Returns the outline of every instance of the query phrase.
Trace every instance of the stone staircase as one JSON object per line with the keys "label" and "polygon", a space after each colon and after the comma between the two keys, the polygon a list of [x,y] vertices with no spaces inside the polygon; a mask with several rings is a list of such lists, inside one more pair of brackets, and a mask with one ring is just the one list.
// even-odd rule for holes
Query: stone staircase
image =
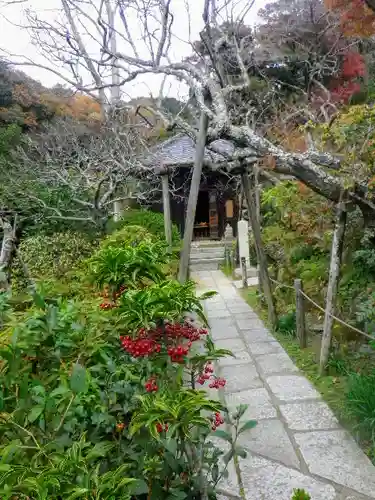
{"label": "stone staircase", "polygon": [[223,241],[193,241],[191,246],[190,257],[190,272],[199,271],[207,271],[218,270],[221,264],[225,263],[225,246]]}

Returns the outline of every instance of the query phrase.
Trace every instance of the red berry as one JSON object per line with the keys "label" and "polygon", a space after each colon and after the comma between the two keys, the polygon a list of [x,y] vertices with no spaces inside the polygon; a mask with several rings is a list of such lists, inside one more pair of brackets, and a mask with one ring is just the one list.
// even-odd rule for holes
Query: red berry
{"label": "red berry", "polygon": [[163,431],[163,427],[161,423],[157,423],[156,426],[157,432],[160,433]]}

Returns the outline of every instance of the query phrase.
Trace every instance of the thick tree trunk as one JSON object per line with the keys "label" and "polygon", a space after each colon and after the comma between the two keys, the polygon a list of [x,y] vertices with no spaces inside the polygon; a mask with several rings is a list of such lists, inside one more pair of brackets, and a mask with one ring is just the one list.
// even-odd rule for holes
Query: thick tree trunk
{"label": "thick tree trunk", "polygon": [[0,290],[5,290],[9,289],[10,285],[10,268],[15,237],[14,230],[10,222],[5,219],[0,219],[0,224],[3,230],[3,238],[0,256]]}
{"label": "thick tree trunk", "polygon": [[166,240],[170,251],[172,250],[172,230],[171,211],[170,202],[169,185],[169,181],[168,172],[166,172],[161,175],[162,181],[163,204],[164,218],[164,224]]}
{"label": "thick tree trunk", "polygon": [[185,227],[183,242],[183,247],[181,253],[178,279],[181,283],[185,282],[188,276],[191,243],[193,235],[195,216],[202,171],[205,149],[208,126],[208,116],[202,111],[200,121],[199,134],[196,146],[193,174],[191,183],[186,216]]}
{"label": "thick tree trunk", "polygon": [[321,346],[320,361],[320,374],[324,374],[328,360],[332,339],[332,329],[334,321],[332,315],[335,314],[336,303],[336,299],[340,276],[340,270],[345,232],[347,217],[347,213],[345,205],[345,199],[343,196],[342,198],[337,206],[337,215],[335,228],[332,243],[331,256],[328,287],[327,292],[325,314],[323,334]]}
{"label": "thick tree trunk", "polygon": [[244,171],[241,175],[242,184],[245,197],[246,197],[248,209],[248,215],[251,225],[253,233],[259,269],[261,283],[267,304],[268,310],[268,318],[272,327],[276,327],[277,319],[276,311],[273,299],[271,282],[269,277],[266,256],[263,247],[259,220],[257,216],[256,208],[254,200],[254,191],[252,182],[248,172]]}

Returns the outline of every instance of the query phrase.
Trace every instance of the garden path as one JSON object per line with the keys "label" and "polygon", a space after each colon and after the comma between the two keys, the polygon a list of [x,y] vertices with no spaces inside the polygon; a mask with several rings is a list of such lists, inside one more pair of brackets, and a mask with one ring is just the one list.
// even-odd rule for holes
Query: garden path
{"label": "garden path", "polygon": [[[244,432],[240,437],[240,444],[249,451],[247,458],[239,460],[247,500],[290,500],[295,488],[305,489],[311,496],[312,500],[356,500],[375,499],[375,468],[350,435],[342,428],[329,408],[322,400],[320,395],[298,369],[280,345],[241,296],[232,283],[221,271],[199,271],[192,276],[198,283],[198,291],[216,290],[218,295],[206,301],[205,306],[214,342],[217,347],[230,349],[237,358],[224,358],[219,364],[220,375],[227,379],[225,390],[221,395],[229,408],[242,403],[249,405],[244,418],[258,420],[256,428]],[[235,498],[240,496],[234,468],[221,486]],[[221,500],[232,497],[222,496]]]}

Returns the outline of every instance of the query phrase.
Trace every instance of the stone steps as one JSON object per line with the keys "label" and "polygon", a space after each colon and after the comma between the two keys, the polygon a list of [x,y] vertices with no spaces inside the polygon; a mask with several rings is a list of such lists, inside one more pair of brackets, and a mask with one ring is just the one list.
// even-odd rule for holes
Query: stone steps
{"label": "stone steps", "polygon": [[190,272],[199,271],[203,271],[218,270],[224,262],[225,247],[222,241],[202,241],[198,242],[193,242],[190,254]]}

